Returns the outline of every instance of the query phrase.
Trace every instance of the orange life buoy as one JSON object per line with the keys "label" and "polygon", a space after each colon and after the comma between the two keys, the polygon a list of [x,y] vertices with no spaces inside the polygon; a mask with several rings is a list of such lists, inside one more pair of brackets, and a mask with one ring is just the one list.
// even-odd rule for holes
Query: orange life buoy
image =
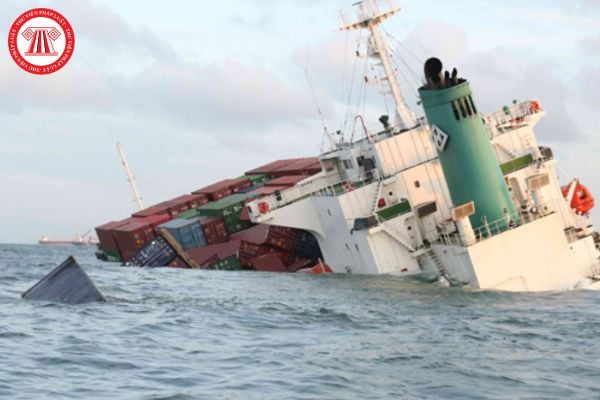
{"label": "orange life buoy", "polygon": [[[578,182],[577,182],[572,199],[570,204],[571,208],[579,214],[587,214],[594,208],[595,204],[595,200],[591,193],[587,187]],[[562,188],[563,196],[567,197],[569,193],[571,185],[568,185]]]}
{"label": "orange life buoy", "polygon": [[258,205],[259,209],[259,211],[261,214],[265,214],[268,213],[270,208],[268,203],[264,202],[260,202]]}

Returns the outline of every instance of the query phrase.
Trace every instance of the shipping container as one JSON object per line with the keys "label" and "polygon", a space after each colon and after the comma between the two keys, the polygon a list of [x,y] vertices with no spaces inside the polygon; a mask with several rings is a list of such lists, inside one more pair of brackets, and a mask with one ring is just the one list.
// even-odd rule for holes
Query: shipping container
{"label": "shipping container", "polygon": [[278,226],[270,226],[269,232],[267,238],[266,243],[272,246],[288,251],[292,251],[295,243],[297,234],[297,230],[290,228]]}
{"label": "shipping container", "polygon": [[317,259],[322,258],[322,253],[318,242],[314,235],[309,232],[305,231],[298,231],[295,240],[292,251],[295,254],[302,257],[312,259]]}
{"label": "shipping container", "polygon": [[263,224],[259,224],[247,229],[242,231],[235,234],[231,235],[231,240],[238,240],[247,242],[258,245],[262,245],[266,243],[268,234],[271,226]]}
{"label": "shipping container", "polygon": [[225,242],[229,240],[229,234],[227,230],[227,227],[223,218],[204,217],[199,220],[202,227],[207,245],[211,245]]}
{"label": "shipping container", "polygon": [[240,250],[240,241],[230,241],[228,242],[211,245],[199,248],[191,249],[187,251],[188,256],[197,264],[204,267],[207,267],[214,262],[226,259],[233,256],[237,257]]}
{"label": "shipping container", "polygon": [[263,184],[270,180],[270,176],[267,174],[258,174],[254,175],[246,175],[243,177],[249,179],[252,183],[253,185],[262,184]]}
{"label": "shipping container", "polygon": [[231,188],[233,193],[237,193],[244,189],[248,188],[248,187],[252,186],[252,182],[247,178],[246,177],[242,177],[240,178],[228,180],[228,184],[229,184]]}
{"label": "shipping container", "polygon": [[175,268],[186,269],[190,267],[179,257],[177,257],[167,265],[169,266],[167,267]]}
{"label": "shipping container", "polygon": [[208,269],[213,270],[219,270],[230,271],[241,270],[242,268],[236,256],[230,256],[228,258],[211,263],[208,267]]}
{"label": "shipping container", "polygon": [[253,185],[243,189],[239,190],[239,193],[248,193],[258,189],[264,186],[264,183],[260,183],[256,184],[253,184]]}
{"label": "shipping container", "polygon": [[227,179],[197,190],[192,192],[192,194],[202,194],[207,196],[209,200],[213,201],[217,201],[226,197],[234,193],[231,187],[230,180]]}
{"label": "shipping container", "polygon": [[168,214],[168,208],[165,204],[165,202],[163,202],[147,208],[143,210],[136,212],[132,214],[132,217],[141,218],[143,218],[155,215]]}
{"label": "shipping container", "polygon": [[196,209],[191,209],[183,212],[178,215],[178,218],[181,219],[195,219],[199,217],[199,211],[196,207]]}
{"label": "shipping container", "polygon": [[249,267],[253,267],[252,260],[260,256],[275,251],[267,245],[260,245],[245,241],[241,241],[240,244],[238,257],[240,262],[243,266]]}
{"label": "shipping container", "polygon": [[270,272],[290,272],[285,266],[278,253],[273,253],[269,253],[262,256],[256,258],[252,260],[252,265],[257,271]]}
{"label": "shipping container", "polygon": [[160,229],[164,229],[170,233],[172,237],[176,240],[183,250],[205,246],[206,245],[206,241],[202,227],[199,220],[175,219],[159,226]]}
{"label": "shipping container", "polygon": [[283,160],[278,160],[264,165],[246,172],[245,175],[257,175],[262,174],[271,175],[272,172],[280,168],[284,167],[293,163],[300,159],[285,159]]}
{"label": "shipping container", "polygon": [[289,175],[285,176],[282,176],[274,179],[266,183],[265,186],[280,186],[291,187],[296,185],[297,183],[307,179],[307,176],[301,175]]}
{"label": "shipping container", "polygon": [[99,240],[101,249],[108,254],[109,251],[118,253],[119,250],[113,234],[113,230],[121,226],[128,224],[130,221],[129,219],[121,221],[113,221],[97,227],[95,229],[97,236]]}
{"label": "shipping container", "polygon": [[142,247],[156,236],[157,236],[156,229],[158,226],[170,220],[170,216],[166,215],[156,215],[143,218],[134,218],[127,224],[119,227],[113,230],[115,239],[124,261],[129,260],[123,256],[123,252],[133,253],[137,253]]}
{"label": "shipping container", "polygon": [[[271,171],[270,175],[274,177],[279,177],[289,175],[312,175],[319,172],[321,170],[319,160],[320,159],[313,157],[309,158],[297,159],[291,163],[282,166]],[[315,171],[315,166],[319,163],[318,170]]]}
{"label": "shipping container", "polygon": [[227,227],[227,231],[231,234],[238,232],[250,226],[250,224],[246,221],[240,221],[239,217],[247,197],[247,194],[235,194],[215,202],[206,204],[199,209],[199,213],[201,216],[214,217],[219,217],[223,218]]}
{"label": "shipping container", "polygon": [[189,210],[190,208],[189,204],[186,202],[182,202],[177,201],[177,202],[167,202],[169,215],[170,215],[174,218],[175,218],[182,213]]}
{"label": "shipping container", "polygon": [[200,194],[196,195],[192,194],[186,194],[188,195],[183,195],[169,201],[168,203],[175,204],[186,204],[189,206],[188,209],[192,209],[197,208],[209,202],[207,195]]}
{"label": "shipping container", "polygon": [[164,238],[158,236],[145,245],[137,254],[128,260],[126,264],[127,266],[150,267],[166,267],[177,257],[177,253]]}

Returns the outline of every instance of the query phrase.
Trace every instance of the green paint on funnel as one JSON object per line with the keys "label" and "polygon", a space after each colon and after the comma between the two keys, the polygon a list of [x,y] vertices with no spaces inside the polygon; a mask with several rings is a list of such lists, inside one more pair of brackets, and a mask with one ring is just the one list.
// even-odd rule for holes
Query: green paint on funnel
{"label": "green paint on funnel", "polygon": [[[437,127],[449,136],[443,150],[438,149],[438,153],[454,206],[458,206],[474,200],[476,213],[470,218],[473,228],[478,228],[486,222],[503,221],[508,213],[514,216],[516,212],[482,119],[477,111],[469,84],[465,81],[453,87],[437,89],[421,88],[420,94],[430,126]],[[500,225],[506,227],[502,222]]]}

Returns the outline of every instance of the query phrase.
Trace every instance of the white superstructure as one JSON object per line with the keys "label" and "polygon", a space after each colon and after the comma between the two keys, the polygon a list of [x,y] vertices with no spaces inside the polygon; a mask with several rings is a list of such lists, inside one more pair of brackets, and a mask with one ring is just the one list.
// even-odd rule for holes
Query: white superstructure
{"label": "white superstructure", "polygon": [[399,10],[380,13],[370,2],[360,2],[360,21],[343,29],[366,29],[370,34],[368,55],[379,59],[396,105],[396,124],[392,125],[383,119],[384,129],[376,134],[364,129],[364,136],[357,140],[337,142],[333,150],[321,154],[322,172],[303,181],[294,187],[249,203],[253,222],[291,227],[310,231],[318,240],[325,260],[335,273],[380,274],[420,274],[432,279],[443,277],[452,284],[475,288],[522,291],[564,290],[598,274],[598,261],[600,257],[591,220],[587,215],[579,215],[565,198],[555,171],[555,161],[549,148],[539,147],[533,127],[546,114],[538,101],[527,101],[482,117],[516,211],[516,215],[507,215],[500,221],[486,221],[483,225],[473,227],[469,221],[472,211],[468,205],[453,204],[438,152],[443,151],[443,133],[430,129],[424,119],[417,120],[407,107],[390,64],[387,50],[377,26]]}

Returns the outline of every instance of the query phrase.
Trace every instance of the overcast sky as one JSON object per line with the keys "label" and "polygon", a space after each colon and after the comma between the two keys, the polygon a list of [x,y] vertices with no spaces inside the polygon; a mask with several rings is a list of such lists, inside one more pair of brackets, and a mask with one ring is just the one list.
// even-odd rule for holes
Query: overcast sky
{"label": "overcast sky", "polygon": [[[16,67],[5,47],[0,55],[0,242],[34,242],[42,235],[68,238],[109,220],[126,218],[135,208],[115,147],[117,141],[123,142],[147,206],[194,190],[219,179],[238,176],[252,167],[279,158],[318,155],[323,129],[304,75],[307,69],[330,131],[342,128],[357,36],[338,32],[341,10],[349,21],[352,15],[351,0],[223,0],[219,1],[81,0],[1,0],[0,25],[5,36],[14,18],[29,8],[44,6],[56,9],[71,21],[76,35],[76,52],[67,66],[53,75],[33,76]],[[436,54],[449,66],[455,66],[471,82],[482,111],[492,112],[515,99],[539,98],[550,114],[538,127],[539,142],[554,147],[564,180],[577,175],[600,197],[600,27],[600,0],[487,1],[483,0],[403,0],[403,13],[388,22],[384,30],[395,38],[394,53],[403,66],[404,88],[408,103],[419,113],[414,96],[423,60]],[[369,100],[367,117],[371,126],[385,110],[385,103]]]}

